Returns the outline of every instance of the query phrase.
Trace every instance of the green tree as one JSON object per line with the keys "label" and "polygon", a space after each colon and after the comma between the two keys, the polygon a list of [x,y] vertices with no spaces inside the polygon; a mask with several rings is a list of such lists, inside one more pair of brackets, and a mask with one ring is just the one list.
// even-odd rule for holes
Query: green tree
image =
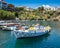
{"label": "green tree", "polygon": [[10,11],[14,11],[15,7],[13,4],[8,4],[7,6],[7,10]]}
{"label": "green tree", "polygon": [[18,12],[15,12],[15,17],[18,17]]}

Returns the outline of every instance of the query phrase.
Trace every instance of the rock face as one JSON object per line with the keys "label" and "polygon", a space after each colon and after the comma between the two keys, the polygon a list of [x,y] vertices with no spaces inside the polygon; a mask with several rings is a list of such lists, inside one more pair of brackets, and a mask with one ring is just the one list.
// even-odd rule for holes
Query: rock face
{"label": "rock face", "polygon": [[60,15],[55,18],[59,20],[57,21],[60,21]]}

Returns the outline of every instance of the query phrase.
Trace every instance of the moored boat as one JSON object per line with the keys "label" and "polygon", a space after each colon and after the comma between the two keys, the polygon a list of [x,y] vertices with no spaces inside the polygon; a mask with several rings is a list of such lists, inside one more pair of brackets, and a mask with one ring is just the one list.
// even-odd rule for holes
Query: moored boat
{"label": "moored boat", "polygon": [[5,21],[0,21],[0,26],[3,26],[7,24]]}
{"label": "moored boat", "polygon": [[46,27],[42,26],[35,26],[33,27],[32,27],[25,29],[22,28],[13,30],[13,34],[16,38],[20,38],[29,37],[33,37],[43,35],[47,33],[49,33],[49,32],[51,29],[51,27],[47,26]]}
{"label": "moored boat", "polygon": [[12,31],[12,30],[16,29],[16,25],[19,25],[17,24],[8,24],[4,26],[2,26],[2,30]]}
{"label": "moored boat", "polygon": [[2,30],[11,31],[15,29],[16,27],[15,26],[11,26],[7,27],[8,26],[4,26],[3,25]]}

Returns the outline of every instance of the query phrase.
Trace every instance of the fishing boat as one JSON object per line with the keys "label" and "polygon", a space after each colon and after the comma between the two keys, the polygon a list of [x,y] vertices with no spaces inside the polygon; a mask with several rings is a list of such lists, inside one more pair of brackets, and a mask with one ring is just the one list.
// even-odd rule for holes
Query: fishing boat
{"label": "fishing boat", "polygon": [[11,31],[15,29],[16,27],[15,26],[11,26],[7,27],[8,26],[3,26],[2,30]]}
{"label": "fishing boat", "polygon": [[32,37],[44,35],[44,34],[49,33],[49,32],[51,29],[51,27],[49,26],[43,27],[45,26],[36,26],[32,27],[23,29],[21,26],[19,29],[17,29],[13,30],[13,35],[17,38],[21,38],[28,37]]}
{"label": "fishing boat", "polygon": [[0,22],[0,29],[10,31],[15,29],[17,27],[14,25],[19,25],[21,23],[13,23],[12,21],[8,21],[2,20]]}
{"label": "fishing boat", "polygon": [[3,26],[7,24],[5,21],[0,21],[0,26]]}
{"label": "fishing boat", "polygon": [[8,24],[4,26],[2,26],[2,30],[11,31],[15,29],[16,29],[16,25],[19,25],[14,23],[14,24],[9,23],[11,24]]}

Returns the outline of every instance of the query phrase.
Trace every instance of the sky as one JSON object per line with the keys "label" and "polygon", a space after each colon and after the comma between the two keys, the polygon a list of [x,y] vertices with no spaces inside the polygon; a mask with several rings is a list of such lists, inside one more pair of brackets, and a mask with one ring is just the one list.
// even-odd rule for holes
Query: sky
{"label": "sky", "polygon": [[24,6],[32,8],[40,7],[38,6],[45,5],[56,6],[60,6],[60,0],[3,0],[8,3],[13,4],[16,6]]}

